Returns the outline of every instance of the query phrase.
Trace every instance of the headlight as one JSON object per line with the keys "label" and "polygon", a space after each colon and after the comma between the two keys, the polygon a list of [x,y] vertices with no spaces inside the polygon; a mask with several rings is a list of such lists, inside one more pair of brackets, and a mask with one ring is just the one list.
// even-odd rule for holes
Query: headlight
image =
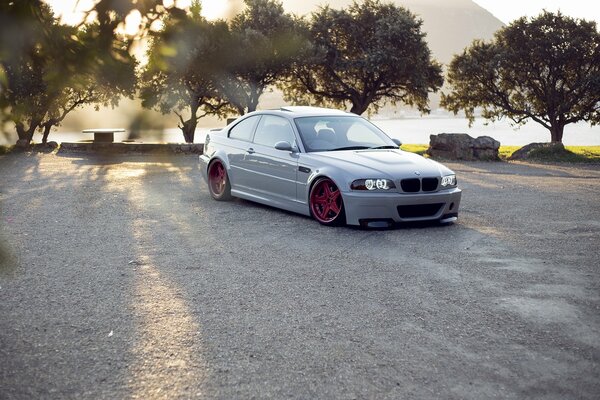
{"label": "headlight", "polygon": [[452,186],[456,186],[457,183],[456,176],[455,174],[451,175],[443,176],[441,182],[441,186],[444,187]]}
{"label": "headlight", "polygon": [[351,185],[351,190],[367,190],[371,191],[376,190],[389,190],[396,187],[393,181],[386,179],[379,179],[371,178],[369,179],[363,179],[355,180]]}

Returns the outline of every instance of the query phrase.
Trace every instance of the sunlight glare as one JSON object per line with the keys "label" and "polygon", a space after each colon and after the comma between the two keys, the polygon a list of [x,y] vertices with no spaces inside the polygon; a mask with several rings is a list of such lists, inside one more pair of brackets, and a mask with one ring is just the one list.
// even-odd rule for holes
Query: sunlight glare
{"label": "sunlight glare", "polygon": [[55,14],[60,18],[60,22],[69,25],[78,25],[85,17],[87,12],[93,8],[95,3],[93,0],[65,0],[61,1],[53,0],[46,0],[45,2],[49,4]]}
{"label": "sunlight glare", "polygon": [[204,0],[201,2],[202,6],[202,10],[201,14],[208,20],[213,20],[225,17],[228,9],[228,0]]}
{"label": "sunlight glare", "polygon": [[129,13],[125,19],[125,25],[123,29],[123,34],[130,36],[136,35],[139,31],[141,27],[142,21],[142,15],[138,10],[134,10]]}

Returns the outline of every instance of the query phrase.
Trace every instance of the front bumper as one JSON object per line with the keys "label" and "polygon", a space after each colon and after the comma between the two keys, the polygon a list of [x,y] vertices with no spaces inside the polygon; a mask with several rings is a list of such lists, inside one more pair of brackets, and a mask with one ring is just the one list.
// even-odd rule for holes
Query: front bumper
{"label": "front bumper", "polygon": [[430,193],[407,194],[403,193],[373,193],[353,191],[342,193],[346,215],[346,222],[350,225],[370,225],[379,221],[396,223],[405,222],[439,220],[443,222],[451,222],[458,214],[462,191],[457,188]]}
{"label": "front bumper", "polygon": [[208,182],[208,165],[210,161],[210,158],[203,154],[199,156],[199,167],[201,171],[202,176],[205,182]]}

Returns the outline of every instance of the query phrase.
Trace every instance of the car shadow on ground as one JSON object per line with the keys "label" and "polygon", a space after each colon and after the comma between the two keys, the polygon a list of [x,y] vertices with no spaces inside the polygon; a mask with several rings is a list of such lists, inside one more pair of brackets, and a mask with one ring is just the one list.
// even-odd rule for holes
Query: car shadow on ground
{"label": "car shadow on ground", "polygon": [[[433,221],[424,221],[404,222],[394,223],[390,225],[381,227],[371,227],[354,225],[334,226],[332,227],[321,225],[323,229],[347,229],[357,231],[387,231],[402,230],[435,228],[446,228],[454,224],[442,224],[435,220]],[[266,212],[270,212],[279,214],[281,218],[297,218],[299,223],[304,222],[318,227],[319,223],[311,217],[285,210],[239,198],[234,198],[233,203],[243,207],[248,208],[248,211],[253,210],[260,210]]]}

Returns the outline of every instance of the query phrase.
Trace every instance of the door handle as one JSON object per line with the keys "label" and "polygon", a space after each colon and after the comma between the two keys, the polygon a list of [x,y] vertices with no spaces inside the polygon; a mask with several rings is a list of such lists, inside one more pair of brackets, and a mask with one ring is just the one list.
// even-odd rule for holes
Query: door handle
{"label": "door handle", "polygon": [[254,152],[256,151],[252,148],[248,148],[246,152],[250,154],[256,153]]}

